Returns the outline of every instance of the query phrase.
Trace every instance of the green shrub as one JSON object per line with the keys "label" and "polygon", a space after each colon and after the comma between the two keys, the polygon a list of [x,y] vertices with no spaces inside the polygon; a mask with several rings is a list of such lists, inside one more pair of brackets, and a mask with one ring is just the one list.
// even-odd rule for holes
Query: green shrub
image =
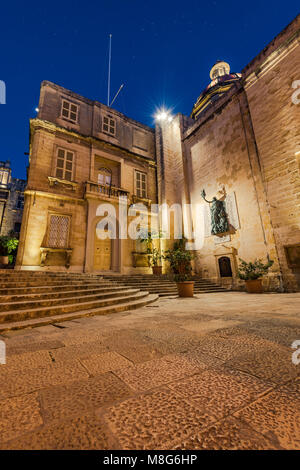
{"label": "green shrub", "polygon": [[17,238],[8,236],[0,236],[0,255],[3,256],[8,256],[9,262],[10,263],[12,263],[14,258],[14,253],[18,247],[19,241]]}
{"label": "green shrub", "polygon": [[254,262],[248,262],[248,263],[240,258],[239,257],[240,263],[237,274],[240,279],[247,280],[254,280],[260,278],[268,272],[269,268],[273,265],[274,261],[273,260],[269,260],[266,264],[263,264],[261,259],[255,259]]}
{"label": "green shrub", "polygon": [[165,251],[163,258],[169,262],[171,271],[173,272],[175,282],[184,282],[190,278],[192,269],[191,262],[194,257],[192,253],[185,249],[185,244],[186,240],[182,239],[181,241],[175,242],[173,248]]}

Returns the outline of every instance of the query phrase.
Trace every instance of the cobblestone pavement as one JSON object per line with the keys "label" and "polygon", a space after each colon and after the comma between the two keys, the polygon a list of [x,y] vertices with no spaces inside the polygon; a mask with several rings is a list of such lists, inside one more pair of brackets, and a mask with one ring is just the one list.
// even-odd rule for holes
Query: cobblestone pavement
{"label": "cobblestone pavement", "polygon": [[0,449],[300,449],[300,365],[293,365],[291,342],[300,339],[300,294],[263,294],[259,295],[233,292],[197,295],[194,299],[166,298],[139,310],[104,316],[86,318],[57,325],[7,333],[0,338],[5,341],[7,350],[7,365],[0,365]]}

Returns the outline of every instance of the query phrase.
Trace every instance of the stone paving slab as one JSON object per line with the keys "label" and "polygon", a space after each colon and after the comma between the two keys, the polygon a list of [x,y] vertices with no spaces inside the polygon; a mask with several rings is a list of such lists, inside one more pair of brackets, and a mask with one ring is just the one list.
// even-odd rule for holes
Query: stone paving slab
{"label": "stone paving slab", "polygon": [[146,391],[151,389],[173,381],[178,380],[186,376],[197,374],[201,370],[200,367],[193,364],[182,356],[170,355],[162,358],[135,365],[131,367],[115,370],[115,374],[131,388],[136,391]]}
{"label": "stone paving slab", "polygon": [[280,387],[235,414],[238,419],[251,425],[259,432],[274,442],[283,449],[300,449],[300,380],[295,383],[291,383]]}
{"label": "stone paving slab", "polygon": [[5,398],[17,396],[29,393],[34,391],[63,383],[69,383],[81,379],[88,378],[88,373],[82,365],[78,362],[70,362],[72,361],[59,365],[55,364],[35,369],[25,369],[21,371],[17,371],[7,372],[6,379],[2,381],[0,389],[0,400]]}
{"label": "stone paving slab", "polygon": [[197,407],[208,414],[211,421],[216,421],[229,415],[239,409],[244,407],[267,392],[271,390],[273,384],[264,382],[256,378],[240,372],[222,368],[213,368],[215,369],[204,370],[201,374],[190,377],[180,381],[169,384],[168,387],[181,395],[197,405]]}
{"label": "stone paving slab", "polygon": [[131,361],[130,361],[116,352],[107,352],[102,354],[95,354],[91,355],[88,359],[82,359],[81,362],[89,372],[93,376],[110,371],[114,371],[120,368],[124,368],[131,367],[132,365]]}
{"label": "stone paving slab", "polygon": [[39,396],[40,396],[41,408],[45,422],[73,417],[79,414],[82,415],[92,411],[129,397],[132,393],[128,386],[118,378],[109,372],[98,376],[66,385],[62,385],[48,388],[40,391]]}
{"label": "stone paving slab", "polygon": [[84,343],[74,344],[67,346],[61,347],[54,350],[51,354],[55,362],[61,362],[77,359],[81,359],[87,358],[92,354],[99,354],[103,353],[108,352],[108,347],[103,344],[102,342],[98,341],[90,341],[92,342]]}
{"label": "stone paving slab", "polygon": [[261,294],[227,293],[204,294],[193,299],[161,299],[153,305],[137,310],[65,322],[60,329],[53,325],[3,334],[0,339],[5,341],[7,349],[7,365],[0,365],[0,449],[242,449],[300,449],[299,385],[300,367],[292,364],[292,342],[300,338],[299,294]]}
{"label": "stone paving slab", "polygon": [[33,394],[24,395],[3,400],[0,401],[0,444],[7,441],[35,428],[43,423],[42,417],[40,411],[40,405],[38,397],[38,393],[31,393]]}
{"label": "stone paving slab", "polygon": [[231,417],[210,426],[206,431],[196,433],[178,443],[172,443],[169,449],[182,450],[271,450],[278,449],[275,444],[264,436],[258,433],[250,426]]}
{"label": "stone paving slab", "polygon": [[41,351],[29,352],[25,352],[21,354],[13,355],[9,352],[6,358],[6,368],[0,368],[0,379],[6,377],[8,368],[10,373],[21,371],[24,369],[34,369],[42,367],[46,365],[52,365],[52,360],[50,354],[46,349]]}
{"label": "stone paving slab", "polygon": [[202,428],[207,426],[208,422],[208,416],[204,413],[199,413],[197,408],[184,399],[179,395],[170,390],[159,390],[154,392],[126,400],[120,404],[109,408],[105,412],[104,417],[115,435],[117,435],[122,449],[160,449],[177,440],[183,439]]}
{"label": "stone paving slab", "polygon": [[237,355],[232,359],[225,362],[225,365],[230,368],[237,369],[265,380],[274,382],[274,384],[281,384],[292,379],[296,379],[300,372],[299,367],[292,363],[292,354],[293,350],[289,350],[286,348],[275,345],[268,345],[268,347],[260,349],[253,348],[253,352],[246,354]]}
{"label": "stone paving slab", "polygon": [[33,432],[24,435],[22,439],[15,439],[1,446],[0,443],[0,449],[29,450],[75,450],[79,449],[84,450],[108,450],[118,447],[113,437],[107,430],[104,424],[93,415],[85,415],[69,420],[57,422],[51,424]]}

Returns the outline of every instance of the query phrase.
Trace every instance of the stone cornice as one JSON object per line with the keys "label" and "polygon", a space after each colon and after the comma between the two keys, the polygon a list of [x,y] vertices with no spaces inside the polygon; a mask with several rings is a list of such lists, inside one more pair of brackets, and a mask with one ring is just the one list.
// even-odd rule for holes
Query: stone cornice
{"label": "stone cornice", "polygon": [[85,204],[85,200],[82,198],[77,198],[69,196],[56,193],[52,193],[40,190],[26,189],[24,193],[26,195],[39,196],[52,199],[58,200],[62,200],[66,201],[75,202],[79,204]]}
{"label": "stone cornice", "polygon": [[245,89],[248,89],[261,78],[272,69],[289,54],[297,48],[300,44],[300,27],[295,33],[276,49],[261,62],[251,73],[243,79],[243,84]]}

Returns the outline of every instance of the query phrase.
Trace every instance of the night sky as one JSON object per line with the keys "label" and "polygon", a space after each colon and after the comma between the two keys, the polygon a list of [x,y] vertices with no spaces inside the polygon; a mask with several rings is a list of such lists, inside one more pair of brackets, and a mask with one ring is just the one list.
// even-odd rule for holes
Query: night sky
{"label": "night sky", "polygon": [[1,24],[0,28],[1,48],[0,79],[5,81],[7,89],[7,105],[0,105],[0,160],[11,160],[14,176],[25,177],[29,139],[29,119],[36,115],[35,110],[38,104],[40,81],[49,80],[74,91],[86,97],[107,103],[107,74],[109,34],[112,33],[112,60],[111,95],[115,94],[122,82],[125,86],[113,107],[130,117],[152,126],[155,109],[163,105],[179,113],[190,114],[193,104],[202,90],[209,82],[209,71],[217,59],[222,59],[230,63],[232,72],[238,72],[268,44],[299,12],[299,0],[265,2],[259,1],[246,2],[222,1],[133,0],[81,1],[31,1],[11,1],[1,2],[0,12]]}

